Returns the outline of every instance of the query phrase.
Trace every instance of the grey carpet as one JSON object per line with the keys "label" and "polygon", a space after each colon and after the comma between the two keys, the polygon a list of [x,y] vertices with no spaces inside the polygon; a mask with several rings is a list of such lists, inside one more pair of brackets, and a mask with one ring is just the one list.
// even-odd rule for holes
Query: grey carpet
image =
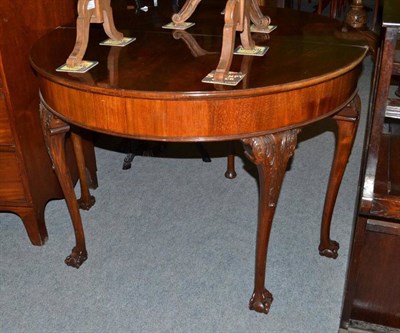
{"label": "grey carpet", "polygon": [[[333,124],[328,120],[304,129],[290,169],[286,174],[274,222],[269,249],[266,286],[275,296],[269,315],[258,314],[246,308],[253,286],[254,257],[258,196],[255,169],[242,159],[236,158],[238,177],[232,181],[224,178],[225,160],[222,156],[212,156],[212,163],[204,163],[198,158],[173,158],[135,157],[131,171],[120,170],[124,154],[97,147],[99,188],[93,192],[98,202],[89,212],[82,212],[89,254],[89,260],[78,270],[66,266],[63,261],[75,242],[65,201],[50,201],[45,212],[49,239],[44,247],[30,246],[21,221],[14,214],[0,213],[0,332],[260,332],[281,333],[314,332],[338,332],[348,255],[368,101],[372,63],[367,57],[359,86],[362,103],[362,117],[355,145],[341,187],[332,222],[332,236],[342,244],[337,261],[318,255],[319,227],[325,191],[334,149]],[[213,145],[205,145],[213,153]]]}

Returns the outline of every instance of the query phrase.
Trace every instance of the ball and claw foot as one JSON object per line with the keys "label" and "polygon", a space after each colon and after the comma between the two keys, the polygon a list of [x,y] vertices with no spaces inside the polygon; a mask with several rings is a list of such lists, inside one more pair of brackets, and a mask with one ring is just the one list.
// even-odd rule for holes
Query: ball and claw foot
{"label": "ball and claw foot", "polygon": [[338,257],[339,243],[333,240],[331,240],[329,241],[329,245],[330,246],[326,247],[321,244],[319,246],[319,253],[322,257],[323,256],[330,258],[335,259]]}
{"label": "ball and claw foot", "polygon": [[81,209],[85,210],[89,210],[95,203],[96,201],[94,196],[90,196],[90,198],[88,202],[87,202],[81,198],[79,199],[78,200],[78,204],[80,208]]}
{"label": "ball and claw foot", "polygon": [[253,293],[249,303],[249,309],[261,313],[268,314],[271,305],[273,300],[272,294],[267,290],[265,288],[261,295],[261,298],[260,296]]}
{"label": "ball and claw foot", "polygon": [[87,251],[85,250],[79,251],[74,247],[72,250],[71,254],[64,260],[65,264],[67,265],[78,269],[86,260],[88,256],[87,255]]}

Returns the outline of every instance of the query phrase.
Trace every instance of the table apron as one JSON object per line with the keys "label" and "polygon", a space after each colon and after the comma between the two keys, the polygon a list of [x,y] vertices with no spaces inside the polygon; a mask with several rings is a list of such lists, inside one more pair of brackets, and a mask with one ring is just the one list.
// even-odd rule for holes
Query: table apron
{"label": "table apron", "polygon": [[68,123],[99,132],[125,137],[164,141],[221,141],[262,135],[302,126],[330,116],[336,113],[352,100],[357,90],[357,83],[360,71],[357,67],[350,71],[332,79],[316,84],[292,90],[232,98],[216,98],[170,99],[163,99],[160,93],[160,99],[147,99],[125,96],[107,95],[94,92],[75,89],[53,82],[42,77],[40,83],[42,100],[53,113]]}

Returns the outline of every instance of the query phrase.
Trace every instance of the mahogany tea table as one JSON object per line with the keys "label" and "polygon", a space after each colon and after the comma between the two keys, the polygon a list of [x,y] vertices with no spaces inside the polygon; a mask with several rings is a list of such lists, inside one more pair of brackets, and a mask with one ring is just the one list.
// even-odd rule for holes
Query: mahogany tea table
{"label": "mahogany tea table", "polygon": [[[329,237],[331,218],[339,187],[355,136],[360,108],[360,100],[357,94],[357,84],[363,60],[368,51],[366,43],[342,33],[340,22],[326,17],[285,9],[268,9],[267,13],[278,28],[269,35],[253,35],[260,45],[269,46],[269,51],[262,57],[234,55],[231,70],[244,72],[247,76],[236,86],[214,85],[200,82],[218,62],[222,38],[215,27],[223,27],[222,15],[200,15],[192,34],[178,34],[162,29],[163,19],[157,18],[157,26],[144,24],[124,30],[124,35],[136,37],[136,41],[122,48],[98,45],[106,37],[103,31],[92,29],[86,57],[100,63],[85,74],[55,72],[56,68],[63,64],[74,44],[76,31],[71,28],[59,28],[46,35],[36,43],[31,52],[31,63],[38,75],[40,83],[42,125],[54,168],[63,189],[75,232],[76,245],[66,260],[67,265],[78,267],[88,258],[79,207],[88,209],[94,202],[85,184],[84,160],[81,152],[79,130],[81,128],[122,137],[157,141],[194,142],[240,140],[243,144],[246,156],[258,167],[260,189],[254,289],[249,307],[259,312],[268,313],[273,297],[265,287],[265,273],[268,244],[272,222],[287,163],[295,151],[298,132],[305,125],[332,116],[338,129],[336,149],[323,212],[319,250],[321,255],[336,258],[339,245]],[[65,159],[64,142],[66,135],[71,135],[81,172],[82,196],[78,204]],[[207,25],[215,33],[205,33]]]}

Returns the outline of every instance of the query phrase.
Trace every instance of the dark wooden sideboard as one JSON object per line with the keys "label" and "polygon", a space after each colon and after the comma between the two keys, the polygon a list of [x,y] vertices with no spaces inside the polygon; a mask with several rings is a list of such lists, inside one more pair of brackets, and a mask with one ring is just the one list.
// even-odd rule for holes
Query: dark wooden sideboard
{"label": "dark wooden sideboard", "polygon": [[367,131],[362,169],[358,207],[356,214],[352,248],[350,257],[341,326],[344,331],[359,327],[367,328],[376,324],[391,327],[400,328],[400,97],[393,95],[400,72],[400,45],[399,41],[400,23],[400,2],[396,0],[383,0],[381,44],[377,57]]}
{"label": "dark wooden sideboard", "polygon": [[[29,53],[33,43],[45,33],[60,25],[70,24],[75,18],[75,2],[70,0],[44,0],[36,1],[9,0],[0,2],[0,211],[15,213],[21,217],[31,242],[35,245],[42,245],[48,237],[44,220],[44,209],[47,202],[52,199],[64,197],[51,163],[44,141],[39,118],[39,112],[38,81],[29,63]],[[96,186],[95,164],[93,147],[88,140],[85,144],[85,151],[91,176],[92,186]],[[72,173],[76,182],[77,173],[72,149],[67,149]]]}

